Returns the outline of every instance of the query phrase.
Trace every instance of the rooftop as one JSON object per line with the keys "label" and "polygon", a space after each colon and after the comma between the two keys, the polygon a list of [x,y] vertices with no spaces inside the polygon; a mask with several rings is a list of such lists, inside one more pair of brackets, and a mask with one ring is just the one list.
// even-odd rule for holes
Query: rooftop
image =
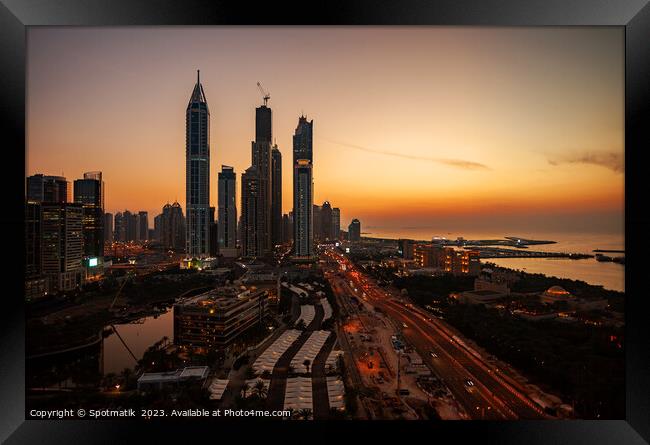
{"label": "rooftop", "polygon": [[231,287],[221,287],[183,300],[177,303],[178,306],[191,307],[206,307],[223,310],[231,308],[256,296],[259,292],[252,292],[244,287],[229,286]]}

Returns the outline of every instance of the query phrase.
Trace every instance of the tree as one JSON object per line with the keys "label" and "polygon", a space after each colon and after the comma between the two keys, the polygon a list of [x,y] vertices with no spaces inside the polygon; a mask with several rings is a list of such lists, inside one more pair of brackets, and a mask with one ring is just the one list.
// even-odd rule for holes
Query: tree
{"label": "tree", "polygon": [[266,398],[268,390],[264,381],[260,379],[258,379],[253,387],[253,394],[254,394],[261,399],[262,399]]}
{"label": "tree", "polygon": [[304,420],[308,420],[312,418],[312,410],[310,409],[300,409],[297,414],[299,419]]}
{"label": "tree", "polygon": [[244,383],[244,384],[241,389],[241,393],[243,398],[246,398],[249,390],[250,390],[250,386],[248,383]]}
{"label": "tree", "polygon": [[310,372],[310,368],[311,362],[309,359],[305,359],[303,362],[303,364],[306,368],[308,374]]}

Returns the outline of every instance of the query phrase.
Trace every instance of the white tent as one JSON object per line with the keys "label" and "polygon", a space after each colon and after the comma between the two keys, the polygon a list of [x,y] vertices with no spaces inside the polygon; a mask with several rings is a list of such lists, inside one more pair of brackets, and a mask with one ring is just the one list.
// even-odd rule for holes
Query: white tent
{"label": "white tent", "polygon": [[287,379],[287,383],[284,402],[284,409],[294,409],[292,410],[308,409],[313,410],[312,386],[312,382],[311,378],[299,377]]}
{"label": "white tent", "polygon": [[282,355],[296,340],[302,332],[298,330],[287,330],[266,349],[258,358],[254,363],[252,367],[255,373],[260,374],[265,371],[272,372],[277,362]]}
{"label": "white tent", "polygon": [[210,392],[210,400],[220,400],[228,384],[229,380],[227,379],[213,379],[207,390]]}
{"label": "white tent", "polygon": [[345,405],[344,396],[345,391],[343,382],[340,378],[336,377],[328,377],[327,380],[328,395],[330,408],[343,409]]}
{"label": "white tent", "polygon": [[327,299],[323,297],[320,301],[324,311],[323,321],[325,321],[331,318],[332,316],[332,308]]}
{"label": "white tent", "polygon": [[305,326],[309,326],[309,325],[313,320],[315,316],[315,307],[312,305],[301,305],[300,309],[301,309],[300,315],[298,319],[297,318],[296,323],[299,323],[301,320],[304,321]]}
{"label": "white tent", "polygon": [[291,361],[291,366],[299,373],[307,373],[307,368],[304,363],[308,359],[312,365],[314,360],[322,348],[331,333],[330,331],[324,331],[314,331],[296,354]]}

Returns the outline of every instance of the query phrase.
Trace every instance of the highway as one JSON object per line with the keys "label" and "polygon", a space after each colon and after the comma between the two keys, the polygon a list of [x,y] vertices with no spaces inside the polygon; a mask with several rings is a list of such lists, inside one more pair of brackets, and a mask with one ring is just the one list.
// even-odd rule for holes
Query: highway
{"label": "highway", "polygon": [[[332,275],[330,279],[335,280],[345,279],[346,283],[353,282],[359,291],[357,297],[361,298],[363,292],[368,302],[377,307],[403,327],[402,335],[445,382],[456,399],[472,419],[500,420],[533,419],[541,419],[549,417],[543,410],[527,397],[519,385],[497,368],[472,354],[465,345],[458,342],[459,336],[450,329],[446,324],[425,311],[378,287],[373,280],[360,271],[342,255],[332,250],[325,252],[330,259],[347,266],[342,278]],[[341,291],[340,283],[333,287],[337,293]],[[469,379],[475,384],[470,387],[465,383]],[[437,357],[430,355],[431,350],[436,353]]]}

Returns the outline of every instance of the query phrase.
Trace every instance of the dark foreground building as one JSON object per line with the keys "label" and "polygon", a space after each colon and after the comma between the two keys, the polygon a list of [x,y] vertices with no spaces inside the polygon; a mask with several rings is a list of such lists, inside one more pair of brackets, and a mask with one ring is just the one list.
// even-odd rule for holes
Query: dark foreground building
{"label": "dark foreground building", "polygon": [[268,292],[264,290],[247,290],[243,291],[236,287],[215,289],[175,304],[174,309],[174,341],[177,345],[207,349],[227,347],[245,332],[261,324],[267,309],[267,298]]}

